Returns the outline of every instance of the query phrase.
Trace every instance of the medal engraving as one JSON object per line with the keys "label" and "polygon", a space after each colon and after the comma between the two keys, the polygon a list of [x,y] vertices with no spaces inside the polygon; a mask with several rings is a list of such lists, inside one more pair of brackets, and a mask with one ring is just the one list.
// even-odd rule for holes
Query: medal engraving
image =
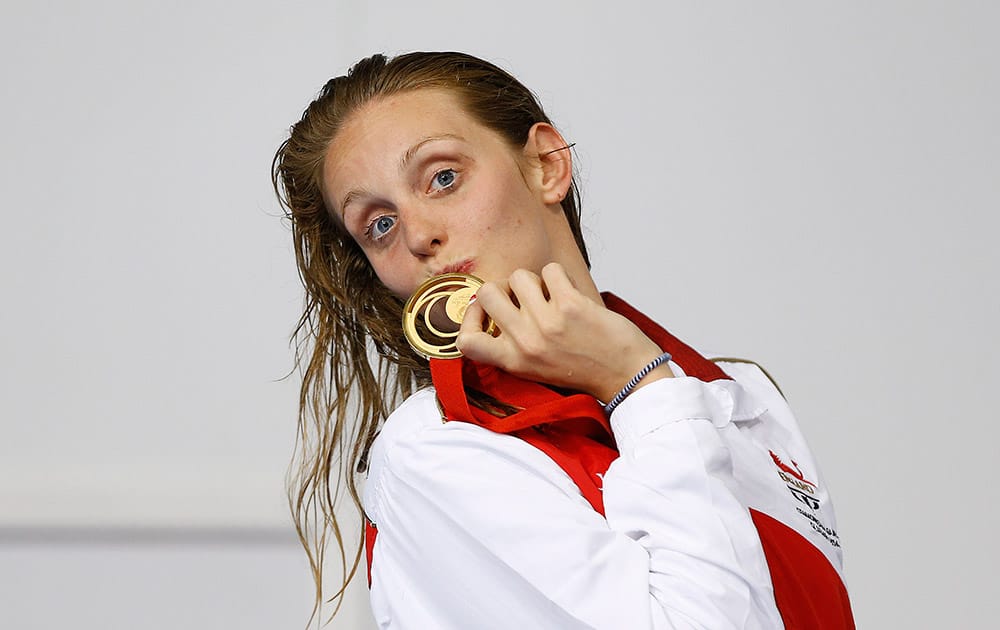
{"label": "medal engraving", "polygon": [[446,303],[446,311],[449,318],[460,323],[463,319],[471,299],[477,289],[472,287],[464,287],[455,291],[448,299]]}
{"label": "medal engraving", "polygon": [[[436,276],[424,282],[406,302],[403,312],[403,331],[411,347],[418,353],[426,358],[455,358],[462,355],[454,345],[459,329],[471,299],[484,282],[472,275],[455,273]],[[495,325],[490,320],[486,331],[495,334]]]}

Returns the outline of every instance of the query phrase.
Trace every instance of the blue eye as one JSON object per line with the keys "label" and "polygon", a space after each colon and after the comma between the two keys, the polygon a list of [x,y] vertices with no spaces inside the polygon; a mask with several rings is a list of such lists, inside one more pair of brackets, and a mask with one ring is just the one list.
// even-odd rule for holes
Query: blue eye
{"label": "blue eye", "polygon": [[454,184],[457,174],[453,169],[444,169],[434,174],[431,186],[432,190],[441,190],[449,188]]}
{"label": "blue eye", "polygon": [[395,225],[396,219],[389,215],[381,215],[373,220],[368,226],[366,233],[369,237],[375,240],[379,240],[385,236]]}

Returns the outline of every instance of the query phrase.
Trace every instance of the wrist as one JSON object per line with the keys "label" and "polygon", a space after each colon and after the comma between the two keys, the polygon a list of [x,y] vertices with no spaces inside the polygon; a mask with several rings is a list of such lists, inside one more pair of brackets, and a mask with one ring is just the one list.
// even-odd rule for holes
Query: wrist
{"label": "wrist", "polygon": [[609,401],[604,405],[605,414],[610,415],[621,402],[632,393],[644,385],[654,381],[674,376],[667,364],[671,357],[670,353],[660,353],[638,370],[630,380],[609,399],[600,399]]}
{"label": "wrist", "polygon": [[[607,370],[590,391],[597,399],[606,403],[610,401],[637,373],[663,353],[659,346],[647,340],[639,349],[624,350],[611,356],[618,358],[618,362],[613,371]],[[642,385],[659,379],[673,375],[665,363],[651,372],[642,380]]]}

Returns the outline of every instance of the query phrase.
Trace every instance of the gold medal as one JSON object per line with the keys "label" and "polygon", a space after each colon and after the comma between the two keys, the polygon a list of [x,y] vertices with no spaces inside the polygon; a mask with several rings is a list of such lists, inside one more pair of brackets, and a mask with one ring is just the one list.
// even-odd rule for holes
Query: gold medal
{"label": "gold medal", "polygon": [[[451,273],[432,277],[419,286],[407,301],[403,310],[403,331],[411,347],[418,353],[426,358],[455,358],[461,356],[455,344],[461,322],[473,296],[484,283],[478,278],[467,274]],[[493,334],[495,329],[494,323],[490,321],[486,331]]]}

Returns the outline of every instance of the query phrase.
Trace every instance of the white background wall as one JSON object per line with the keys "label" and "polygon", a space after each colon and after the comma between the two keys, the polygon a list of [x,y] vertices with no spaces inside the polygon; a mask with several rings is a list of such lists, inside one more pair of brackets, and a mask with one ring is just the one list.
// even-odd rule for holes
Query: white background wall
{"label": "white background wall", "polygon": [[[995,589],[997,494],[990,475],[995,456],[1000,304],[995,216],[1000,207],[1000,83],[997,5],[988,2],[690,3],[389,2],[175,3],[60,0],[3,5],[0,16],[3,227],[0,231],[0,626],[7,628],[300,628],[311,600],[305,562],[290,532],[281,483],[293,440],[296,385],[287,341],[301,301],[288,232],[269,186],[269,161],[289,126],[325,81],[368,53],[457,48],[492,59],[533,87],[576,150],[584,189],[585,216],[599,284],[629,299],[696,346],[760,360],[776,376],[794,406],[835,494],[855,614],[862,628],[988,627],[1000,614]],[[367,627],[363,587],[333,627]]]}

